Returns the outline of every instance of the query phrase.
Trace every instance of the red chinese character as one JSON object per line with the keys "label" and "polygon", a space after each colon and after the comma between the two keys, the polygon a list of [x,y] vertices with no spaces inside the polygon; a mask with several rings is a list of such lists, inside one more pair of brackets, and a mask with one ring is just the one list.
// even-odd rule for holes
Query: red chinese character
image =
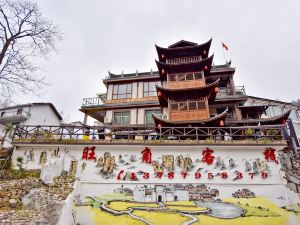
{"label": "red chinese character", "polygon": [[95,154],[95,146],[91,147],[93,148],[85,147],[82,154],[82,159],[91,160],[89,159],[94,159],[94,160],[96,159]]}
{"label": "red chinese character", "polygon": [[145,163],[151,164],[152,162],[152,154],[151,150],[147,147],[141,152],[142,154],[142,162]]}
{"label": "red chinese character", "polygon": [[208,173],[208,179],[213,179],[214,177],[215,176],[211,173]]}
{"label": "red chinese character", "polygon": [[82,159],[88,159],[88,154],[89,148],[87,147],[85,147],[82,154]]}
{"label": "red chinese character", "polygon": [[277,163],[277,164],[279,163],[277,159],[276,160],[276,156],[275,154],[276,150],[272,148],[266,148],[264,152],[265,158],[267,161],[273,161]]}
{"label": "red chinese character", "polygon": [[202,156],[203,154],[202,161],[207,163],[209,165],[213,164],[213,162],[214,158],[216,157],[211,154],[214,152],[212,149],[206,148],[204,151],[203,149]]}

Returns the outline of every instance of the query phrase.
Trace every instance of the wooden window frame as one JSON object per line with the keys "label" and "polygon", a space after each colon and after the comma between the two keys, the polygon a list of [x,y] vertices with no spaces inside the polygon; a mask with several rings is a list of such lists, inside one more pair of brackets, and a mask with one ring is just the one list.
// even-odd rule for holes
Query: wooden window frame
{"label": "wooden window frame", "polygon": [[[132,83],[126,83],[124,84],[115,84],[113,85],[112,94],[112,98],[113,100],[120,99],[131,99],[132,97],[133,86]],[[122,94],[119,94],[119,86],[121,85],[126,85],[126,92]],[[116,86],[117,87],[117,91],[116,95],[114,92]],[[130,90],[132,91],[128,92],[128,88],[130,84]],[[121,95],[125,95],[125,97],[118,97]],[[130,97],[127,97],[127,95],[130,95]]]}
{"label": "wooden window frame", "polygon": [[[131,111],[129,110],[124,110],[122,111],[114,111],[113,114],[113,124],[116,125],[130,125],[131,119]],[[128,123],[122,123],[122,122],[119,124],[120,123],[116,124],[115,121],[115,114],[117,113],[128,113]]]}
{"label": "wooden window frame", "polygon": [[[158,83],[155,85],[159,85],[160,84],[161,86],[161,82],[159,81],[146,81],[148,82],[143,82],[143,98],[152,97],[158,96],[157,95],[157,94],[156,90],[152,91],[149,91],[149,87],[149,83]],[[145,89],[145,84],[147,84],[148,86],[148,91],[146,92]],[[156,94],[154,95],[149,95],[149,93],[154,93]],[[146,93],[148,93],[148,96],[145,96],[145,92]]]}

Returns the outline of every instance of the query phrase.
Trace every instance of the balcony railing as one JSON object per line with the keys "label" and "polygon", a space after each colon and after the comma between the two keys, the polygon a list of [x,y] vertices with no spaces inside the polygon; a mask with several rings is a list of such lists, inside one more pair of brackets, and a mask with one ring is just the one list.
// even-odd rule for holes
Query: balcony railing
{"label": "balcony railing", "polygon": [[[216,95],[221,96],[227,96],[234,95],[234,90],[232,88],[228,87],[220,87],[219,90],[218,94]],[[246,95],[245,87],[243,86],[235,86],[235,95]]]}
{"label": "balcony railing", "polygon": [[98,97],[93,97],[91,98],[84,98],[82,103],[82,107],[94,106],[103,104],[104,103],[102,99]]}
{"label": "balcony railing", "polygon": [[182,142],[185,143],[195,143],[212,144],[219,143],[223,144],[238,143],[245,144],[243,143],[253,144],[258,143],[262,144],[273,143],[281,144],[285,143],[282,133],[285,127],[279,125],[236,127],[161,127],[133,125],[127,126],[17,126],[14,132],[13,139],[14,143],[20,142],[31,143],[88,143],[114,142],[129,143],[167,143],[174,144]]}
{"label": "balcony railing", "polygon": [[26,111],[18,109],[14,110],[6,111],[2,111],[0,114],[0,122],[3,123],[9,123],[20,122],[25,120],[29,118],[30,117],[30,113]]}

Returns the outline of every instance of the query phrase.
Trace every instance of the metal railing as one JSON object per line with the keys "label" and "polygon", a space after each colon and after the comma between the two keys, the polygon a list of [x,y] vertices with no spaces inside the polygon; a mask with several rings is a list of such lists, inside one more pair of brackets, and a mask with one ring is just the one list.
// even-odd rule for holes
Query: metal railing
{"label": "metal railing", "polygon": [[104,103],[102,99],[98,97],[94,97],[90,98],[83,98],[82,107],[93,106],[100,105]]}
{"label": "metal railing", "polygon": [[13,142],[67,142],[72,143],[84,141],[89,142],[99,142],[108,140],[112,142],[122,140],[122,142],[139,141],[157,141],[157,140],[169,143],[177,143],[183,141],[188,142],[223,143],[231,143],[235,142],[244,143],[242,142],[254,143],[283,142],[282,130],[284,127],[280,125],[236,127],[160,127],[148,126],[131,125],[127,126],[16,126],[13,136]]}
{"label": "metal railing", "polygon": [[[219,96],[223,96],[234,95],[234,90],[232,88],[228,87],[221,87],[220,86],[219,91],[217,95]],[[243,86],[235,86],[235,94],[238,95],[246,95],[245,87]]]}

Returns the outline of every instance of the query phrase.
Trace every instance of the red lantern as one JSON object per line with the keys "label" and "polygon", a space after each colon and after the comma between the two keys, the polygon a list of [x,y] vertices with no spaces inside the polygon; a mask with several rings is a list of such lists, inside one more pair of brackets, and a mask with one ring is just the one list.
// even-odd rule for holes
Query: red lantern
{"label": "red lantern", "polygon": [[162,94],[160,90],[158,92],[158,97],[162,96]]}
{"label": "red lantern", "polygon": [[166,73],[165,72],[165,69],[162,69],[162,74]]}
{"label": "red lantern", "polygon": [[222,120],[220,120],[220,124],[219,122],[220,126],[224,126],[224,121]]}
{"label": "red lantern", "polygon": [[163,54],[160,56],[163,58],[166,56]]}
{"label": "red lantern", "polygon": [[208,70],[208,66],[206,66],[205,65],[204,70]]}
{"label": "red lantern", "polygon": [[214,90],[215,93],[218,93],[219,89],[218,87],[215,87]]}
{"label": "red lantern", "polygon": [[203,55],[207,55],[205,54],[207,53],[205,49],[203,52]]}
{"label": "red lantern", "polygon": [[161,128],[161,124],[159,122],[158,127],[159,128]]}

